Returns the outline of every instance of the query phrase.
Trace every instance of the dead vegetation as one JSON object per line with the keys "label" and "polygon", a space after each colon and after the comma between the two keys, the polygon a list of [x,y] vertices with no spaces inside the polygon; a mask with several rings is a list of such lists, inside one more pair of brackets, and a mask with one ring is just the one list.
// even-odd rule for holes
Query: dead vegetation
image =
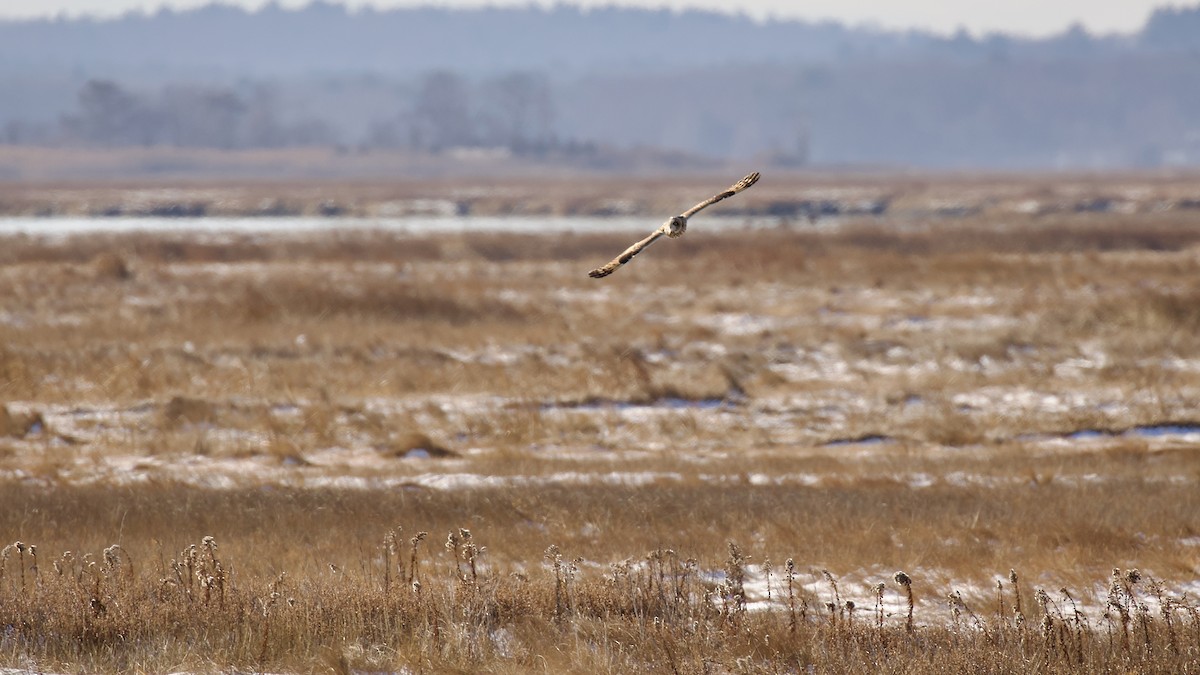
{"label": "dead vegetation", "polygon": [[[719,520],[706,539],[676,537],[680,549],[657,547],[634,555],[619,522],[599,526],[591,538],[534,551],[524,516],[551,523],[566,508],[613,510],[613,497],[628,496],[633,509],[645,508],[646,493],[587,495],[576,501],[554,490],[544,499],[488,492],[455,497],[241,491],[223,494],[186,488],[118,489],[119,511],[81,510],[112,502],[94,489],[71,488],[61,495],[18,489],[4,500],[8,507],[22,502],[39,522],[44,504],[75,500],[69,524],[111,526],[119,519],[134,523],[123,544],[104,545],[96,530],[71,529],[53,537],[69,551],[18,541],[4,548],[0,577],[0,621],[7,627],[0,654],[13,664],[32,657],[39,669],[159,671],[167,669],[286,669],[299,672],[428,671],[688,672],[789,670],[901,672],[1010,672],[1015,662],[1046,672],[1192,672],[1200,661],[1196,599],[1170,592],[1164,580],[1134,568],[1059,586],[1043,578],[1023,579],[1015,570],[984,573],[984,584],[963,587],[920,572],[888,571],[889,550],[872,543],[873,569],[844,577],[823,565],[819,544],[804,557],[775,557],[778,545],[717,544],[727,527]],[[370,529],[392,517],[442,524],[464,517],[473,526],[417,530],[392,525],[371,536]],[[195,534],[225,524],[236,533],[227,538]],[[600,544],[616,556],[598,559],[578,554]],[[163,539],[141,539],[165,525],[175,529]],[[758,537],[752,522],[740,524],[743,538]],[[538,501],[545,509],[510,515],[503,507],[526,510]],[[812,549],[808,531],[795,544]],[[129,509],[156,508],[132,519]],[[786,496],[771,508],[794,506]]]}
{"label": "dead vegetation", "polygon": [[963,672],[1013,672],[1198,672],[1196,597],[1200,372],[1200,233],[1191,210],[1148,213],[1046,213],[930,219],[878,216],[746,230],[697,228],[601,283],[585,273],[627,243],[627,233],[409,235],[361,229],[297,234],[187,233],[4,237],[0,250],[0,532],[10,542],[0,572],[0,665],[36,670],[160,672],[185,669],[639,672]]}

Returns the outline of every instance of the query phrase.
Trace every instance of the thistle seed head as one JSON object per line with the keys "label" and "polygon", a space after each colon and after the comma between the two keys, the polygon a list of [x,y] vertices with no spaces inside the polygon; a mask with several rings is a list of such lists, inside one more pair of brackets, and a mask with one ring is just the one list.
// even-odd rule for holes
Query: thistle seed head
{"label": "thistle seed head", "polygon": [[120,563],[120,554],[122,551],[121,546],[114,544],[102,550],[105,562],[110,568],[116,568]]}

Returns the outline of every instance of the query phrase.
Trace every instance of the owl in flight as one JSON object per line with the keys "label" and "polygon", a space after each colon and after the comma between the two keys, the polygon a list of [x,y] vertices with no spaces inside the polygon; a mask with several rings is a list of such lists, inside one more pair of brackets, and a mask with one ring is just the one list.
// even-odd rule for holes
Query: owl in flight
{"label": "owl in flight", "polygon": [[681,214],[671,218],[647,237],[635,243],[607,264],[588,273],[591,278],[600,278],[608,276],[658,239],[664,235],[674,239],[682,236],[686,232],[688,218],[710,205],[743,191],[756,183],[760,176],[757,171],[748,175],[724,191],[699,203]]}

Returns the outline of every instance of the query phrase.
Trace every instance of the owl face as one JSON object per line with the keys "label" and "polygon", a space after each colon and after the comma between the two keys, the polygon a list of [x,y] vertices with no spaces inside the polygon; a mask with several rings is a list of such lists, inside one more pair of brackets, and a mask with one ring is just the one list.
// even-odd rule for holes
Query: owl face
{"label": "owl face", "polygon": [[677,238],[681,236],[685,233],[687,226],[687,220],[685,217],[676,215],[664,224],[665,233],[672,238]]}

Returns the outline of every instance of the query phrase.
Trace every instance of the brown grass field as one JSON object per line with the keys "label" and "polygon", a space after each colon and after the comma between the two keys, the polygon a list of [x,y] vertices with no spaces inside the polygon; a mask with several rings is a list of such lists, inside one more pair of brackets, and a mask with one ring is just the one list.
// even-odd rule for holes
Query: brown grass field
{"label": "brown grass field", "polygon": [[[349,228],[335,218],[327,231],[299,235],[195,232],[0,237],[0,667],[23,672],[1200,673],[1200,180],[858,182],[851,193],[885,195],[893,206],[884,214],[780,221],[760,228],[716,224],[719,206],[604,281],[585,276],[644,232],[440,235]],[[131,186],[0,189],[12,213],[32,213],[39,198],[87,214],[84,204],[129,204]],[[512,185],[525,207],[471,207],[470,212],[592,213],[596,187]],[[770,175],[725,214],[769,212],[771,202],[821,193],[793,178],[771,184]],[[339,193],[366,213],[390,198],[360,186],[326,186],[317,198],[297,187],[246,187],[258,204],[273,189],[322,200]],[[679,207],[711,192],[708,181],[665,186]],[[666,199],[646,191],[631,212],[650,213]],[[491,195],[477,185],[444,194]]]}

